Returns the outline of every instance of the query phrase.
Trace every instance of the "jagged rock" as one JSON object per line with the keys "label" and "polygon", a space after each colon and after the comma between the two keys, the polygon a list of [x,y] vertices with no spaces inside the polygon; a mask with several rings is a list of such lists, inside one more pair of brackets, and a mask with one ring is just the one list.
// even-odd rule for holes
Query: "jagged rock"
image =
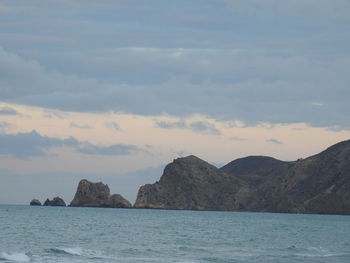
{"label": "jagged rock", "polygon": [[[164,172],[159,182],[142,186],[139,191],[134,207],[139,208],[179,209],[194,210],[236,210],[245,205],[247,193],[253,191],[246,182],[240,179],[229,175],[195,156],[191,156],[176,159],[165,167]],[[237,196],[241,197],[239,202]]]}
{"label": "jagged rock", "polygon": [[37,199],[33,199],[30,203],[31,206],[41,206],[42,205],[40,201]]}
{"label": "jagged rock", "polygon": [[292,162],[285,162],[268,157],[260,156],[252,156],[235,160],[219,169],[194,156],[176,159],[173,163],[167,165],[162,176],[158,182],[141,186],[134,206],[142,208],[177,209],[210,210],[255,211],[305,213],[350,214],[350,139],[332,146],[319,154]]}
{"label": "jagged rock", "polygon": [[79,182],[79,184],[75,195],[70,205],[70,206],[87,207],[105,207],[124,208],[131,207],[130,203],[120,195],[110,195],[110,190],[108,185],[101,183],[103,182],[94,183],[84,179]]}
{"label": "jagged rock", "polygon": [[62,198],[58,197],[54,197],[53,200],[50,200],[47,198],[43,205],[44,206],[66,206],[66,204]]}
{"label": "jagged rock", "polygon": [[131,203],[120,195],[118,194],[112,194],[114,195],[110,196],[108,204],[110,204],[107,206],[114,208],[128,208],[132,207]]}

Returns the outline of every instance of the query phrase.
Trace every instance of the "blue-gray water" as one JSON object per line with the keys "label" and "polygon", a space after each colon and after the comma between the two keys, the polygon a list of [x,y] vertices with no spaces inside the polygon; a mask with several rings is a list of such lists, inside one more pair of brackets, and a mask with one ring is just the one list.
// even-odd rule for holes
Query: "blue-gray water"
{"label": "blue-gray water", "polygon": [[40,207],[0,205],[0,262],[97,262],[199,262],[302,262],[350,262],[350,217],[329,215],[302,215],[258,213],[211,212],[116,209]]}

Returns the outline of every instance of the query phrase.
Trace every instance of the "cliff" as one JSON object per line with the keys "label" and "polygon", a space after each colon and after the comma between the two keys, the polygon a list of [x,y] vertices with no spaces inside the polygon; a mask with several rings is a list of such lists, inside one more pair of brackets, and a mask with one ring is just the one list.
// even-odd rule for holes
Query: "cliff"
{"label": "cliff", "polygon": [[165,167],[164,172],[159,182],[142,186],[139,191],[134,207],[141,208],[185,209],[196,210],[238,210],[246,201],[248,195],[252,190],[247,183],[240,179],[227,174],[210,164],[194,156],[190,156],[183,158],[179,158]]}
{"label": "cliff", "polygon": [[167,165],[162,176],[158,182],[142,186],[139,190],[134,207],[141,208],[179,209],[204,210],[255,211],[278,212],[305,213],[350,214],[350,140],[336,144],[318,154],[305,159],[292,162],[284,162],[270,157],[254,156],[238,159],[219,169],[194,156],[176,159],[173,163]]}
{"label": "cliff", "polygon": [[125,208],[130,208],[131,206],[130,202],[128,201],[120,195],[111,195],[108,185],[101,183],[103,182],[94,183],[84,179],[79,182],[79,184],[76,193],[73,200],[71,201],[70,206],[81,207],[102,207]]}

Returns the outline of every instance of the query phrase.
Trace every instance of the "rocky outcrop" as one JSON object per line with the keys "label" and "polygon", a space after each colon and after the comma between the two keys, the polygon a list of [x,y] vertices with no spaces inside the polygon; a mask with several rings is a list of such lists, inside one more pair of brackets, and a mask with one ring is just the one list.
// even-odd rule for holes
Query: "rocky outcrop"
{"label": "rocky outcrop", "polygon": [[44,206],[66,206],[66,204],[62,198],[58,197],[54,197],[53,200],[51,200],[47,198],[43,205]]}
{"label": "rocky outcrop", "polygon": [[30,203],[31,206],[41,206],[42,205],[40,201],[37,199],[32,199],[32,201]]}
{"label": "rocky outcrop", "polygon": [[111,195],[108,185],[101,183],[103,182],[94,183],[84,179],[80,181],[74,198],[70,204],[70,206],[85,207],[102,207],[125,208],[130,208],[131,204],[125,199],[120,195]]}
{"label": "rocky outcrop", "polygon": [[176,159],[170,164],[165,167],[164,172],[159,182],[142,186],[138,193],[137,199],[134,206],[138,208],[180,209],[193,210],[237,210],[244,206],[250,193],[254,190],[246,183],[242,180],[225,173],[212,165],[192,155],[191,156]]}
{"label": "rocky outcrop", "polygon": [[131,203],[120,195],[118,194],[114,194],[110,196],[108,203],[108,207],[117,208],[128,208],[132,207]]}
{"label": "rocky outcrop", "polygon": [[176,159],[173,163],[167,165],[162,176],[158,182],[142,186],[139,190],[136,202],[134,206],[140,208],[179,209],[206,210],[255,211],[278,212],[305,213],[350,214],[350,140],[337,144],[318,154],[305,159],[301,159],[293,162],[284,162],[270,157],[254,156],[238,159],[219,169],[194,156]]}

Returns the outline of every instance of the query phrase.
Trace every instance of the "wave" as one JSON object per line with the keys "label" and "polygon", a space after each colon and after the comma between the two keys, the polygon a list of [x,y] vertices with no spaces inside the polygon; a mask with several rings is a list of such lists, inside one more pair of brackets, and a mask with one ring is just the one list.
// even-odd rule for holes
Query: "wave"
{"label": "wave", "polygon": [[83,256],[83,251],[80,247],[77,247],[73,248],[53,248],[49,249],[49,251],[57,254],[64,254],[76,256]]}
{"label": "wave", "polygon": [[2,254],[1,252],[0,260],[6,261],[21,262],[30,262],[30,258],[24,253],[14,253],[10,254],[10,253],[3,252]]}
{"label": "wave", "polygon": [[100,253],[96,251],[89,250],[83,249],[79,247],[74,247],[70,248],[52,248],[47,251],[56,254],[60,254],[68,256],[85,257],[83,258],[94,259],[113,259],[113,258],[103,255]]}

